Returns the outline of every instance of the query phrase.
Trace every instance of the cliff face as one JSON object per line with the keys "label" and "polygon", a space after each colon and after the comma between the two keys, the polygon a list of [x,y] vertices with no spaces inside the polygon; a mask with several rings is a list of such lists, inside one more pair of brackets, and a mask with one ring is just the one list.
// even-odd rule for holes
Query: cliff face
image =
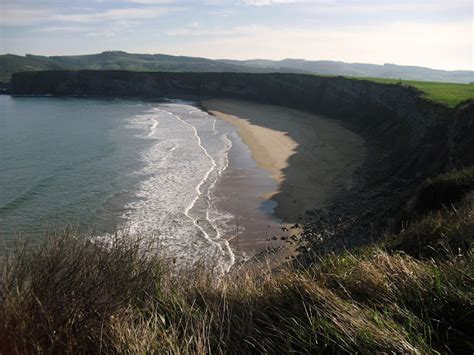
{"label": "cliff face", "polygon": [[[462,129],[454,133],[451,122],[455,112],[443,106],[423,99],[417,90],[399,85],[390,85],[361,80],[354,80],[341,77],[321,77],[309,75],[289,74],[204,73],[167,73],[163,72],[147,73],[119,71],[50,71],[18,73],[13,75],[11,85],[11,94],[34,94],[135,97],[173,97],[194,96],[236,98],[286,106],[324,115],[341,120],[344,124],[364,137],[373,153],[368,163],[375,174],[370,173],[372,182],[381,181],[389,177],[423,177],[444,169],[450,162],[449,152],[457,151],[454,147],[447,148],[453,141],[455,135],[469,134]],[[467,142],[469,138],[456,136],[455,140],[462,139]],[[473,121],[458,119],[465,125]],[[471,144],[462,149],[470,150]],[[472,110],[472,105],[467,110]]]}
{"label": "cliff face", "polygon": [[474,103],[473,101],[460,105],[454,113],[452,123],[450,126],[449,139],[449,146],[451,162],[451,166],[456,167],[460,167],[474,164]]}

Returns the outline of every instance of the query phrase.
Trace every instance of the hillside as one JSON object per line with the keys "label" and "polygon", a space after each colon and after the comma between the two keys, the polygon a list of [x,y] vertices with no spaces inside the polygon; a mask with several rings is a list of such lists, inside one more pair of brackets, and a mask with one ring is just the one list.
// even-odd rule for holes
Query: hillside
{"label": "hillside", "polygon": [[388,64],[380,65],[361,63],[348,63],[336,61],[309,61],[301,59],[286,59],[281,61],[261,60],[248,60],[244,61],[228,60],[222,60],[226,63],[231,64],[248,66],[250,68],[271,69],[279,71],[283,68],[288,68],[321,75],[338,75],[352,77],[367,77],[421,81],[447,82],[456,83],[469,83],[474,82],[474,72],[465,70],[453,71],[439,70],[415,66],[405,66],[393,64]]}
{"label": "hillside", "polygon": [[264,69],[254,68],[202,58],[174,56],[158,54],[154,55],[144,54],[131,54],[124,52],[114,51],[112,52],[104,52],[99,54],[72,56],[50,56],[52,57],[32,55],[20,56],[10,54],[0,55],[0,81],[9,81],[12,74],[16,72],[31,71],[56,70],[82,70],[86,69],[95,70],[119,70],[142,71],[175,71],[180,72],[184,71],[223,72],[264,72]]}
{"label": "hillside", "polygon": [[0,55],[0,82],[9,81],[12,74],[16,72],[50,70],[84,70],[88,69],[99,70],[161,71],[184,72],[248,72],[252,73],[265,72],[308,73],[323,75],[332,75],[354,77],[369,77],[442,82],[463,83],[474,82],[474,71],[452,71],[436,70],[428,68],[390,64],[380,65],[338,62],[332,61],[310,61],[295,59],[287,59],[282,61],[260,60],[248,60],[244,61],[230,60],[214,60],[202,58],[156,54],[134,54],[118,51],[111,51],[97,54],[72,56],[45,56],[31,55],[21,56],[9,54]]}

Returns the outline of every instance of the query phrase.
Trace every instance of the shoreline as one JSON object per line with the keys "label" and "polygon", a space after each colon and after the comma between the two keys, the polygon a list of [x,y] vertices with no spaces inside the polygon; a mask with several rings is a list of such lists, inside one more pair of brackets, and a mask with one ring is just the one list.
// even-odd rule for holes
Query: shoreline
{"label": "shoreline", "polygon": [[[210,114],[234,126],[240,139],[250,149],[251,157],[259,168],[268,173],[270,178],[275,182],[275,189],[257,197],[262,201],[277,203],[271,215],[281,221],[279,228],[273,230],[273,234],[260,237],[254,235],[254,239],[246,240],[246,251],[253,248],[254,254],[251,260],[257,261],[268,256],[267,263],[275,266],[297,255],[302,242],[302,234],[304,226],[312,221],[309,211],[327,208],[338,198],[353,187],[355,173],[362,166],[367,154],[364,139],[345,128],[338,121],[296,110],[277,106],[260,104],[246,101],[227,99],[210,99],[200,103],[201,107]],[[241,246],[232,243],[239,250]]]}
{"label": "shoreline", "polygon": [[271,192],[276,188],[276,184],[267,171],[258,167],[248,147],[242,140],[236,129],[232,125],[232,131],[227,138],[231,141],[232,145],[228,153],[228,166],[221,174],[213,192],[215,196],[214,206],[225,214],[233,215],[233,219],[226,221],[226,232],[224,236],[237,250],[244,257],[253,255],[255,250],[262,251],[268,246],[270,237],[281,234],[281,222],[272,213],[271,209],[266,206],[269,201],[265,201],[261,196]]}
{"label": "shoreline", "polygon": [[212,99],[201,102],[202,107],[212,115],[235,126],[241,139],[250,149],[252,157],[260,168],[269,172],[277,185],[277,190],[260,196],[266,200],[272,200],[278,203],[273,214],[287,224],[299,223],[306,218],[306,211],[326,207],[341,194],[351,189],[353,185],[353,175],[364,162],[367,152],[364,141],[361,137],[350,131],[334,120],[292,109],[271,105],[260,104],[247,101],[224,99]]}

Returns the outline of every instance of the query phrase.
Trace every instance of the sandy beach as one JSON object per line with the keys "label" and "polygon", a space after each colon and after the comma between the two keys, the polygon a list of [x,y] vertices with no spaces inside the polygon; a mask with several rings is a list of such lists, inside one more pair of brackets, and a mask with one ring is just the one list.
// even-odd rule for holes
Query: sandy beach
{"label": "sandy beach", "polygon": [[323,208],[341,193],[351,188],[355,171],[360,167],[366,157],[366,150],[363,139],[334,120],[279,106],[265,105],[245,101],[225,99],[211,99],[202,103],[207,110],[217,117],[236,126],[243,142],[250,148],[253,158],[261,168],[269,172],[276,182],[277,190],[260,197],[270,199],[278,203],[274,211],[275,215],[286,223],[297,223],[302,221],[307,210]]}

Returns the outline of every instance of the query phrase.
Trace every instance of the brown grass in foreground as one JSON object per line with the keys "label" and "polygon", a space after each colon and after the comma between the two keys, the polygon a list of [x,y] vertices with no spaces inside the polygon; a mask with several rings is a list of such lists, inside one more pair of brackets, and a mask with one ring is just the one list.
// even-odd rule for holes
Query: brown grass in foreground
{"label": "brown grass in foreground", "polygon": [[473,265],[469,251],[444,261],[418,260],[405,254],[388,253],[380,249],[366,249],[357,253],[329,256],[310,268],[293,269],[289,267],[276,273],[271,271],[229,275],[219,281],[202,273],[171,273],[158,258],[143,255],[138,244],[117,239],[108,249],[64,232],[50,238],[39,248],[20,248],[4,262],[0,291],[0,353],[177,353],[264,353],[371,352],[420,353],[468,351],[473,343],[472,333]]}

